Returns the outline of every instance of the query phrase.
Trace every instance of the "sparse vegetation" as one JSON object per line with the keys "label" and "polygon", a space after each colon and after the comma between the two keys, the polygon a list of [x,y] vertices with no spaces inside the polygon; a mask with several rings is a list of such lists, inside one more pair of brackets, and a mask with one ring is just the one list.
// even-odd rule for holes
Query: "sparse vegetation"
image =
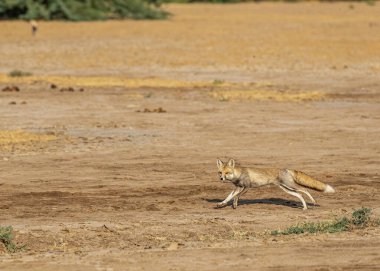
{"label": "sparse vegetation", "polygon": [[[17,150],[26,150],[33,146],[33,144],[46,142],[55,140],[58,138],[54,135],[48,134],[42,134],[32,133],[20,130],[0,130],[0,152],[13,152]],[[17,104],[15,102],[11,104]]]}
{"label": "sparse vegetation", "polygon": [[18,77],[31,76],[32,74],[32,73],[24,71],[18,70],[15,70],[11,71],[8,75],[11,77]]}
{"label": "sparse vegetation", "polygon": [[284,230],[276,230],[271,232],[271,235],[288,235],[292,234],[315,233],[333,233],[347,231],[358,228],[364,228],[371,225],[376,226],[380,224],[376,220],[372,221],[371,218],[371,209],[362,207],[364,208],[353,211],[351,219],[344,217],[335,221],[331,222],[308,222],[292,226]]}
{"label": "sparse vegetation", "polygon": [[248,89],[246,90],[217,90],[209,92],[210,96],[220,101],[230,101],[234,100],[241,101],[241,100],[248,101],[267,101],[269,100],[281,102],[290,102],[313,101],[319,101],[327,98],[327,94],[319,91],[303,91],[293,92],[287,91],[287,92],[271,90],[263,89]]}
{"label": "sparse vegetation", "polygon": [[149,93],[144,94],[144,98],[150,98],[154,95],[153,94],[152,92],[147,92]]}
{"label": "sparse vegetation", "polygon": [[352,216],[351,223],[357,227],[365,227],[370,223],[371,217],[370,218],[371,213],[371,209],[362,207],[364,208],[356,210],[352,213]]}
{"label": "sparse vegetation", "polygon": [[223,102],[227,102],[230,101],[230,98],[225,96],[220,96],[219,99],[219,101]]}
{"label": "sparse vegetation", "polygon": [[3,243],[8,252],[12,253],[16,252],[20,248],[16,246],[16,245],[13,241],[13,230],[12,226],[10,226],[4,227],[0,226],[0,242]]}
{"label": "sparse vegetation", "polygon": [[224,83],[224,80],[216,79],[213,81],[213,85],[220,85]]}

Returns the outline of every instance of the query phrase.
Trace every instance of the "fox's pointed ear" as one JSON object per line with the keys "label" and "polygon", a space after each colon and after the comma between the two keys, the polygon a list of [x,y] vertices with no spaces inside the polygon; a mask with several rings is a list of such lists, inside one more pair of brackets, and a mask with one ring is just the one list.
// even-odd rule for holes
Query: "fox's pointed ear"
{"label": "fox's pointed ear", "polygon": [[234,159],[230,159],[227,164],[229,167],[234,168],[235,167],[235,163]]}
{"label": "fox's pointed ear", "polygon": [[217,165],[218,169],[221,169],[219,170],[223,169],[224,165],[224,163],[219,159],[217,159]]}

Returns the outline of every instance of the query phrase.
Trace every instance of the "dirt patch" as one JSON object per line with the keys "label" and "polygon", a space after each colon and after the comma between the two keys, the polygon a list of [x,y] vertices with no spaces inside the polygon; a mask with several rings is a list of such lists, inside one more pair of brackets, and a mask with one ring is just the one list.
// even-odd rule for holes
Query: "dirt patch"
{"label": "dirt patch", "polygon": [[146,109],[142,110],[136,110],[136,112],[141,113],[166,113],[167,111],[160,107],[153,109],[144,108]]}
{"label": "dirt patch", "polygon": [[[85,269],[92,269],[94,259],[100,260],[100,265],[118,269],[120,261],[125,265],[132,266],[131,258],[140,259],[137,269],[151,267],[152,262],[163,257],[180,269],[187,269],[195,258],[201,257],[203,262],[199,268],[209,268],[222,254],[235,256],[230,264],[243,267],[247,261],[255,263],[259,254],[268,255],[281,249],[284,256],[300,247],[321,266],[348,267],[342,253],[350,244],[364,242],[367,250],[377,251],[379,229],[375,228],[337,234],[308,234],[291,238],[269,236],[267,232],[307,221],[330,221],[350,213],[355,208],[367,206],[373,209],[375,217],[380,215],[378,203],[372,199],[380,192],[376,185],[380,180],[377,172],[378,156],[378,105],[364,99],[353,102],[336,99],[332,100],[304,101],[233,99],[223,102],[210,96],[214,90],[156,90],[152,96],[144,89],[120,91],[116,88],[99,89],[89,88],[84,92],[65,95],[57,91],[47,93],[43,82],[40,89],[27,89],[22,97],[39,107],[22,107],[17,111],[8,111],[7,107],[2,107],[3,124],[13,115],[12,123],[18,126],[49,131],[53,134],[38,134],[21,131],[3,131],[3,142],[9,145],[28,144],[31,148],[14,152],[3,151],[2,169],[0,179],[2,200],[0,207],[2,219],[15,228],[16,245],[26,245],[25,250],[14,256],[4,254],[1,268],[22,269],[26,261],[32,261],[31,268],[38,269],[42,263],[49,267],[62,263],[65,269],[72,264]],[[319,205],[311,205],[307,212],[302,211],[300,202],[275,187],[256,188],[245,196],[235,211],[230,206],[216,210],[216,204],[224,199],[232,189],[230,185],[217,182],[215,159],[233,156],[242,165],[264,167],[285,167],[299,169],[335,187],[337,193],[330,195],[311,192]],[[167,114],[143,114],[135,112],[136,108],[156,108],[160,105],[167,110]],[[366,255],[366,268],[372,268],[380,255],[375,252]],[[276,262],[273,266],[291,270],[296,262]],[[335,258],[325,262],[326,253],[315,253],[321,249],[326,250]],[[305,261],[297,258],[297,264],[314,269]],[[158,268],[165,269],[167,264],[161,261]],[[362,269],[359,257],[355,267]],[[273,265],[262,263],[260,269]],[[19,263],[15,264],[13,257],[19,258]],[[231,121],[233,128],[225,128]],[[187,257],[179,262],[176,257]],[[129,91],[137,97],[131,98]],[[273,258],[266,256],[273,263]]]}
{"label": "dirt patch", "polygon": [[3,88],[2,91],[5,92],[14,92],[12,91],[18,92],[20,91],[19,87],[15,86],[7,86]]}

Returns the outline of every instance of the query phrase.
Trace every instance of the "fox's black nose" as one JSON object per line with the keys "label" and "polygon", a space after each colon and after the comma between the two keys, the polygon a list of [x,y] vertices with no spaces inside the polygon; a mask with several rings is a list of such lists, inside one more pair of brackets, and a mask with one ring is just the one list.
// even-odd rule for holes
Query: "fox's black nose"
{"label": "fox's black nose", "polygon": [[221,178],[220,176],[220,180],[223,180],[222,176]]}

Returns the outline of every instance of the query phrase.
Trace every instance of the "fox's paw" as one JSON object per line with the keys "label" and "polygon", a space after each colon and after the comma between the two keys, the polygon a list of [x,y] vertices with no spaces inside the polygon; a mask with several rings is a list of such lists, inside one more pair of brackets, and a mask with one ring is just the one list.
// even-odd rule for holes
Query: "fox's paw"
{"label": "fox's paw", "polygon": [[222,208],[228,205],[226,204],[228,203],[221,202],[217,204],[216,207],[217,208]]}

